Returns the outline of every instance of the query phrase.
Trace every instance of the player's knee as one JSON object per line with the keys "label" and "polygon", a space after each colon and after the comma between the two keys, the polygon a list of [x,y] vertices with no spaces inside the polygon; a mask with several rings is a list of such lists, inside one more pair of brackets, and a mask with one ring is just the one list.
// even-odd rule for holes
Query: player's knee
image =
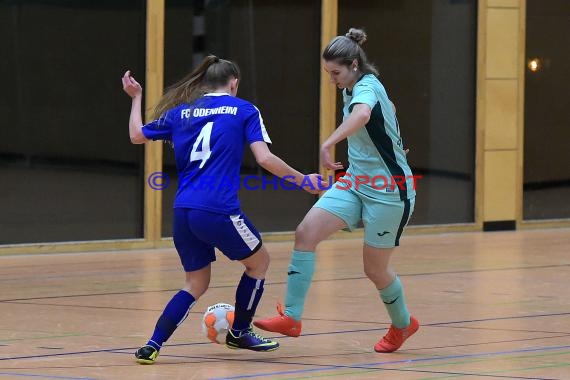
{"label": "player's knee", "polygon": [[373,278],[375,278],[375,272],[367,267],[368,266],[364,266],[364,272],[368,279],[369,279],[374,282]]}
{"label": "player's knee", "polygon": [[184,290],[185,290],[190,294],[197,300],[205,293],[208,288],[210,282],[206,283],[198,283],[190,281],[190,282],[187,281],[185,285]]}
{"label": "player's knee", "polygon": [[374,268],[367,266],[364,267],[364,272],[368,279],[375,284],[378,289],[384,288],[390,284],[393,280],[392,275],[388,270],[384,270],[379,268]]}
{"label": "player's knee", "polygon": [[270,263],[270,257],[266,250],[263,250],[262,257],[261,255],[260,261],[258,265],[257,271],[264,273],[268,270]]}
{"label": "player's knee", "polygon": [[247,273],[256,277],[260,278],[264,276],[268,269],[270,262],[270,258],[268,252],[263,246],[259,251],[254,254],[247,259],[242,261],[242,262],[246,268]]}
{"label": "player's knee", "polygon": [[310,223],[302,221],[297,227],[295,233],[295,247],[305,250],[313,250],[317,243],[314,238],[315,234],[312,231]]}

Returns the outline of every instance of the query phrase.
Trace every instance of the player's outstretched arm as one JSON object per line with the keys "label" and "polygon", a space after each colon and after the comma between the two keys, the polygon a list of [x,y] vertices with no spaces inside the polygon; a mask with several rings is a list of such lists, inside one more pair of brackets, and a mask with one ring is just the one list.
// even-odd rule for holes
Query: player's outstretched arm
{"label": "player's outstretched arm", "polygon": [[123,90],[132,98],[132,102],[129,123],[129,131],[131,142],[134,144],[141,144],[149,141],[144,135],[142,131],[143,122],[142,119],[142,87],[131,75],[130,70],[127,70],[122,78]]}
{"label": "player's outstretched arm", "polygon": [[354,106],[352,111],[349,115],[329,137],[325,141],[321,146],[320,155],[321,165],[328,169],[335,170],[343,169],[343,165],[339,162],[334,162],[330,151],[332,147],[365,126],[371,118],[371,109],[367,104],[359,103]]}
{"label": "player's outstretched arm", "polygon": [[283,178],[300,186],[306,191],[312,194],[318,194],[322,192],[323,183],[319,174],[313,174],[305,175],[291,167],[280,158],[272,153],[265,142],[262,141],[258,141],[251,144],[250,147],[258,164],[265,169],[278,177]]}

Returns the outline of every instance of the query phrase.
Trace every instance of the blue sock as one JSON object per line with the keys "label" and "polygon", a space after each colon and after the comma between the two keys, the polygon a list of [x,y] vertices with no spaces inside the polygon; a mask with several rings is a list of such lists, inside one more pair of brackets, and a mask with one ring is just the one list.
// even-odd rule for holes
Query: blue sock
{"label": "blue sock", "polygon": [[287,293],[285,299],[285,314],[290,317],[298,321],[301,320],[304,308],[305,299],[312,280],[313,275],[315,268],[315,253],[293,250],[290,264],[288,268]]}
{"label": "blue sock", "polygon": [[147,343],[159,351],[163,343],[167,341],[179,325],[185,320],[188,315],[190,310],[195,305],[195,299],[191,294],[184,290],[180,290],[177,294],[175,294],[165,308],[156,325],[153,335]]}
{"label": "blue sock", "polygon": [[236,296],[234,320],[232,327],[232,331],[237,336],[241,335],[241,331],[249,329],[254,315],[264,290],[264,279],[257,279],[250,277],[244,272],[236,290]]}
{"label": "blue sock", "polygon": [[395,280],[386,288],[379,290],[380,296],[387,310],[393,325],[400,329],[408,327],[410,323],[410,314],[407,308],[402,284],[398,276],[396,276]]}

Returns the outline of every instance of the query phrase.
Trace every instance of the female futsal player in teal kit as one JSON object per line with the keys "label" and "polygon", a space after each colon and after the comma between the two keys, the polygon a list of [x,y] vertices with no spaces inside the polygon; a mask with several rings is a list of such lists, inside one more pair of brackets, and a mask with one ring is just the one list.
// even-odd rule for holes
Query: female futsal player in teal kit
{"label": "female futsal player in teal kit", "polygon": [[373,348],[378,352],[391,352],[399,349],[406,339],[418,330],[420,324],[408,311],[401,281],[389,264],[390,258],[413,211],[415,198],[414,179],[407,162],[393,105],[378,78],[378,72],[368,61],[360,45],[366,41],[366,35],[362,30],[352,29],[344,36],[337,36],[328,44],[322,55],[325,70],[330,74],[331,81],[343,90],[343,122],[322,145],[320,151],[321,162],[326,168],[335,170],[342,169],[342,165],[331,158],[330,150],[336,143],[348,138],[349,170],[311,209],[297,228],[295,235],[295,243],[289,268],[284,312],[278,304],[279,317],[254,321],[254,325],[264,330],[291,336],[299,336],[301,332],[301,319],[307,293],[314,273],[315,251],[318,244],[336,231],[347,228],[352,229],[362,220],[364,227],[364,240],[363,257],[365,274],[375,285],[392,321],[389,331]]}

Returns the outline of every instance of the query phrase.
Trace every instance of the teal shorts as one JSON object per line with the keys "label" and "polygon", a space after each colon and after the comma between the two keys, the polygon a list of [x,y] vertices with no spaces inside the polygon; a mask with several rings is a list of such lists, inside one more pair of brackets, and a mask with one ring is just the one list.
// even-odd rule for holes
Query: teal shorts
{"label": "teal shorts", "polygon": [[373,198],[351,189],[340,189],[334,186],[317,201],[313,207],[321,208],[340,218],[346,223],[348,230],[352,231],[362,220],[364,227],[364,241],[367,245],[378,248],[391,248],[399,245],[399,239],[413,212],[415,203],[415,198],[403,200],[396,199],[392,200]]}

